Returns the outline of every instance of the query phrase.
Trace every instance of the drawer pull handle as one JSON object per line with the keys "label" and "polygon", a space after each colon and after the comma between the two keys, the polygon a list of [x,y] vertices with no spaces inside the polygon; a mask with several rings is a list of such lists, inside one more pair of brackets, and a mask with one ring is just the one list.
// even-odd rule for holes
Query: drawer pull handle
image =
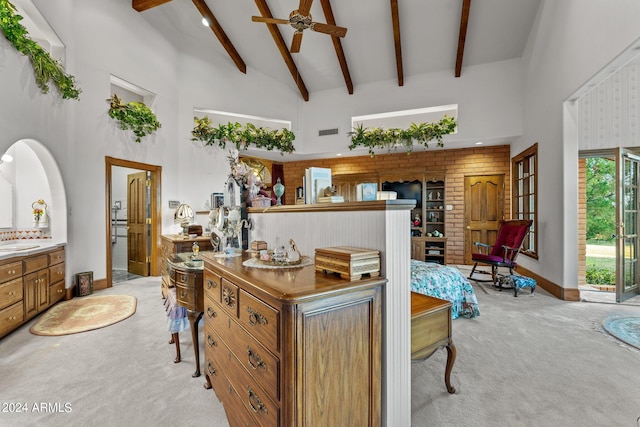
{"label": "drawer pull handle", "polygon": [[217,287],[217,283],[210,279],[208,279],[207,282],[207,289],[209,289]]}
{"label": "drawer pull handle", "polygon": [[213,365],[208,360],[207,365],[207,370],[210,375],[216,375],[217,377],[217,371]]}
{"label": "drawer pull handle", "polygon": [[252,369],[257,370],[259,367],[266,371],[266,365],[256,352],[254,352],[248,345],[247,348],[248,362]]}
{"label": "drawer pull handle", "polygon": [[184,298],[182,299],[186,298],[187,294],[187,292],[183,290],[182,292],[181,290],[181,298]]}
{"label": "drawer pull handle", "polygon": [[266,414],[268,412],[265,406],[253,390],[248,386],[247,387],[249,404],[254,413],[256,413],[260,411]]}
{"label": "drawer pull handle", "polygon": [[9,295],[12,296],[16,295],[16,291],[13,291],[9,292]]}
{"label": "drawer pull handle", "polygon": [[212,347],[216,347],[218,345],[216,340],[210,335],[208,333],[207,337],[207,341],[209,346]]}
{"label": "drawer pull handle", "polygon": [[210,307],[207,307],[207,315],[209,318],[213,318],[217,317],[217,313]]}
{"label": "drawer pull handle", "polygon": [[265,325],[268,323],[266,318],[258,312],[250,307],[246,306],[248,307],[246,309],[249,314],[249,323],[251,326],[255,326],[259,324]]}
{"label": "drawer pull handle", "polygon": [[236,299],[234,291],[228,287],[225,286],[223,289],[223,300],[225,304],[229,307],[234,307],[235,305],[235,301]]}

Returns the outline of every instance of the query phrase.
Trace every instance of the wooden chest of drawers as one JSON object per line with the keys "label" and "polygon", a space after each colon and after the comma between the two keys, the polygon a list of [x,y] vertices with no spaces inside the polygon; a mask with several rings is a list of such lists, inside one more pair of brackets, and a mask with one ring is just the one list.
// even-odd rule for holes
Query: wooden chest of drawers
{"label": "wooden chest of drawers", "polygon": [[342,425],[373,426],[381,425],[381,334],[382,288],[386,282],[382,277],[354,282],[316,272],[314,266],[290,269],[267,270],[242,267],[242,261],[248,256],[224,259],[209,253],[203,256],[205,266],[204,277],[205,358],[204,372],[224,406],[231,426],[271,426]]}

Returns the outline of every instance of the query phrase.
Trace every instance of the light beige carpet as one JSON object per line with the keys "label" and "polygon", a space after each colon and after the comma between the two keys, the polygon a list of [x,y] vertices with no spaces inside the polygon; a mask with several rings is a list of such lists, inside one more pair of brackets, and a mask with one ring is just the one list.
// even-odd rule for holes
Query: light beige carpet
{"label": "light beige carpet", "polygon": [[137,301],[135,297],[127,295],[99,295],[77,298],[59,303],[44,313],[30,329],[31,333],[36,335],[55,336],[73,334],[102,328],[121,321],[133,315],[136,310]]}

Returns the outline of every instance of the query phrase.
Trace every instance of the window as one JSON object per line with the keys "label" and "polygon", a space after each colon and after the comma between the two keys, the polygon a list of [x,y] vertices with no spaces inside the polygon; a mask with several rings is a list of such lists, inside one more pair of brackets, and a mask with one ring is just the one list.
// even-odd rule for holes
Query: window
{"label": "window", "polygon": [[529,219],[533,221],[529,235],[525,239],[522,246],[521,253],[534,258],[538,259],[537,248],[537,153],[538,143],[512,158],[512,177],[513,181],[512,186],[513,195],[512,202],[512,210],[514,219]]}

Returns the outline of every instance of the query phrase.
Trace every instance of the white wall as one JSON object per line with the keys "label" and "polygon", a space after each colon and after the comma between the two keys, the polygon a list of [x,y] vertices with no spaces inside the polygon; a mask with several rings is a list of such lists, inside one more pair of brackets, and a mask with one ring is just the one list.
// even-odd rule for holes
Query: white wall
{"label": "white wall", "polygon": [[[586,81],[640,36],[640,2],[629,0],[597,0],[588,2],[577,0],[552,1],[544,0],[534,31],[534,36],[529,42],[524,60],[525,67],[524,82],[524,109],[523,136],[512,145],[512,155],[517,154],[535,143],[539,142],[538,213],[538,247],[539,259],[533,260],[524,256],[519,258],[519,264],[562,286],[572,288],[577,288],[577,182],[578,174],[577,163],[578,149],[577,138],[565,138],[563,127],[563,102]],[[576,121],[574,116],[566,121]]]}

